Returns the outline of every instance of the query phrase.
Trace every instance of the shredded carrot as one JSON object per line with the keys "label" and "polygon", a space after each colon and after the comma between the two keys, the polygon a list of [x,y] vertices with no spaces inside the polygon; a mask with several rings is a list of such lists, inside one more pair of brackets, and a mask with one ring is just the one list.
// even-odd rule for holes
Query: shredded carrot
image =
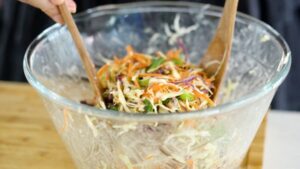
{"label": "shredded carrot", "polygon": [[135,86],[138,88],[140,88],[140,86],[137,80],[137,78],[135,78],[134,81]]}
{"label": "shredded carrot", "polygon": [[146,91],[141,95],[147,98],[148,98],[152,95]]}
{"label": "shredded carrot", "polygon": [[139,62],[147,65],[150,65],[150,59],[148,59],[145,55],[137,53],[134,53],[133,58]]}
{"label": "shredded carrot", "polygon": [[126,48],[127,54],[129,55],[133,55],[134,51],[133,47],[130,45],[129,44]]}
{"label": "shredded carrot", "polygon": [[201,76],[206,79],[207,78],[205,73],[203,72],[197,72],[198,75]]}
{"label": "shredded carrot", "polygon": [[133,66],[133,71],[144,68],[148,67],[148,65],[140,63]]}
{"label": "shredded carrot", "polygon": [[186,107],[185,107],[181,104],[179,104],[180,110],[181,111],[187,111]]}
{"label": "shredded carrot", "polygon": [[132,68],[133,66],[131,62],[128,63],[127,72],[128,78],[131,79],[132,75],[133,71],[132,73]]}
{"label": "shredded carrot", "polygon": [[130,62],[130,60],[132,57],[132,55],[127,55],[121,60],[120,64],[126,64],[129,60]]}
{"label": "shredded carrot", "polygon": [[106,73],[106,80],[109,80],[110,76],[110,74],[108,70]]}
{"label": "shredded carrot", "polygon": [[164,75],[155,73],[142,73],[138,75],[141,77],[153,77],[164,78],[174,80],[174,77],[168,75]]}
{"label": "shredded carrot", "polygon": [[212,84],[212,83],[215,79],[215,77],[213,77],[207,78],[206,74],[202,75],[202,76],[204,80],[208,85]]}
{"label": "shredded carrot", "polygon": [[183,71],[180,73],[181,79],[182,80],[190,76],[190,72],[186,71]]}
{"label": "shredded carrot", "polygon": [[[214,106],[214,102],[210,98],[209,92],[214,89],[213,84],[213,79],[208,79],[205,72],[185,60],[180,60],[183,62],[179,64],[174,64],[174,59],[180,59],[182,51],[181,49],[170,50],[165,54],[161,52],[157,52],[153,57],[143,53],[139,53],[134,50],[132,46],[128,45],[126,48],[126,54],[122,59],[115,56],[112,61],[103,66],[97,73],[97,77],[102,79],[101,84],[106,87],[104,92],[112,93],[111,95],[115,101],[119,100],[124,106],[129,100],[133,103],[130,111],[139,112],[141,107],[148,105],[143,101],[146,99],[153,101],[155,105],[162,100],[169,99],[165,102],[160,103],[169,108],[169,111],[179,112],[197,110],[210,106]],[[125,87],[121,90],[133,90],[138,89],[133,94],[127,95],[128,99],[121,99],[115,94],[119,89],[116,83],[116,79],[111,78],[121,76],[126,77],[122,84]],[[178,91],[185,91],[193,93],[193,94],[196,99],[183,101],[182,99],[185,95],[178,97],[173,97],[182,94]],[[185,127],[192,127],[196,126],[195,122],[192,120],[184,122]],[[155,71],[149,72],[152,67],[155,67]],[[163,59],[164,64],[160,64],[160,59]],[[139,78],[143,78],[143,81],[139,82]],[[186,80],[191,76],[192,80]],[[191,81],[193,83],[183,83]],[[140,83],[144,86],[141,88]],[[105,100],[107,96],[103,96]],[[139,99],[143,99],[142,103]],[[198,86],[191,86],[195,84]],[[199,77],[200,78],[194,78],[192,77]],[[202,101],[205,104],[201,104]]]}
{"label": "shredded carrot", "polygon": [[207,101],[210,106],[214,106],[215,104],[209,97],[204,94],[201,93],[194,89],[193,88],[193,92],[198,98],[202,98]]}
{"label": "shredded carrot", "polygon": [[170,84],[163,84],[164,87],[172,91],[174,91],[178,92],[180,89]]}
{"label": "shredded carrot", "polygon": [[118,65],[121,64],[121,60],[117,57],[115,55],[114,60],[114,64]]}
{"label": "shredded carrot", "polygon": [[199,109],[200,105],[197,101],[193,103],[192,102],[191,106],[197,109]]}
{"label": "shredded carrot", "polygon": [[153,92],[156,92],[160,90],[161,89],[161,85],[157,83],[152,84],[149,88],[150,90],[151,88]]}
{"label": "shredded carrot", "polygon": [[187,161],[186,159],[186,164],[188,169],[194,169],[194,161],[192,159],[188,159]]}
{"label": "shredded carrot", "polygon": [[146,88],[143,93],[142,96],[146,97],[146,98],[150,97],[150,93],[148,93],[148,90],[150,89]]}
{"label": "shredded carrot", "polygon": [[108,67],[108,64],[106,64],[100,68],[97,73],[97,77],[100,78],[101,78],[103,73],[106,71],[107,71]]}
{"label": "shredded carrot", "polygon": [[169,88],[167,89],[170,89],[177,92],[181,90],[177,87],[173,85],[165,84],[163,84]]}
{"label": "shredded carrot", "polygon": [[180,58],[180,54],[182,53],[181,49],[175,50],[176,49],[172,50],[169,50],[167,53],[168,59],[171,59]]}
{"label": "shredded carrot", "polygon": [[159,98],[158,97],[154,97],[154,103],[158,103],[159,102]]}
{"label": "shredded carrot", "polygon": [[69,112],[66,107],[65,109],[64,107],[63,111],[64,119],[63,127],[61,129],[62,132],[65,132],[66,128],[67,130],[68,124],[68,116]]}
{"label": "shredded carrot", "polygon": [[[215,105],[214,101],[210,98],[212,89],[214,91],[214,79],[209,79],[204,70],[189,62],[187,57],[181,58],[182,49],[169,50],[167,53],[158,52],[150,55],[135,51],[129,44],[126,48],[126,52],[125,56],[119,58],[115,57],[105,65],[98,70],[97,77],[101,77],[101,84],[103,84],[103,101],[107,103],[108,107],[115,110],[124,111],[128,113],[139,113],[152,114],[154,110],[156,114],[171,113],[184,113],[188,111],[198,111]],[[159,147],[160,152],[151,152],[141,155],[141,161],[134,160],[129,156],[121,153],[119,157],[123,162],[117,168],[126,168],[136,169],[142,166],[147,167],[147,163],[157,162],[152,167],[157,169],[164,168],[159,166],[160,162],[158,158],[162,155],[171,158],[175,161],[169,168],[180,169],[196,169],[200,164],[194,156],[202,150],[193,148],[194,147],[200,147],[207,140],[197,140],[198,134],[188,133],[184,130],[198,129],[200,125],[196,119],[183,119],[179,126],[174,126],[176,130],[173,135],[177,137],[170,137],[163,141],[168,144],[182,140],[184,156],[180,158],[182,153],[175,151],[173,155],[172,147],[166,146]],[[107,121],[107,126],[114,128],[122,128],[119,134],[129,132],[140,126],[137,124],[115,127],[115,123],[111,121]],[[64,125],[62,130],[66,130],[69,124],[69,131],[72,124],[72,116],[64,111]],[[193,142],[196,141],[194,146],[189,144],[190,139],[185,139],[187,133]],[[158,123],[152,124],[151,122],[149,130],[158,125]],[[90,126],[93,131],[97,121],[93,121],[94,124]],[[195,153],[190,151],[190,148],[195,149]]]}
{"label": "shredded carrot", "polygon": [[180,89],[177,88],[177,87],[170,84],[163,84],[155,83],[153,84],[148,88],[153,90],[152,91],[155,93],[159,91],[167,91],[169,90],[178,92]]}
{"label": "shredded carrot", "polygon": [[188,119],[183,121],[183,126],[187,128],[195,128],[196,126],[197,125],[195,120],[191,119]]}

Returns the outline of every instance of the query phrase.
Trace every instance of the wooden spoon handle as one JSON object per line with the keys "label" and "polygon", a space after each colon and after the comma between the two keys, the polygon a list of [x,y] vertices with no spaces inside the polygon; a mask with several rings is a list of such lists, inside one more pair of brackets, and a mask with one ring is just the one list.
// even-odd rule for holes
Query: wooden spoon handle
{"label": "wooden spoon handle", "polygon": [[93,89],[98,102],[101,104],[104,109],[105,107],[99,86],[99,84],[100,84],[96,75],[95,67],[91,58],[85,46],[78,29],[70,12],[69,12],[67,7],[65,3],[62,4],[58,6],[58,7],[63,19],[69,30],[79,53],[81,60],[83,64],[88,77],[90,83]]}
{"label": "wooden spoon handle", "polygon": [[218,103],[218,97],[221,89],[221,85],[224,80],[228,63],[229,63],[229,59],[231,54],[232,44],[234,33],[234,29],[236,16],[238,3],[238,0],[227,0],[224,9],[223,15],[220,22],[219,28],[217,33],[219,37],[220,37],[224,44],[224,48],[223,55],[222,54],[223,59],[220,60],[221,64],[217,71],[216,77],[215,77],[217,84],[216,83],[216,88],[213,100]]}
{"label": "wooden spoon handle", "polygon": [[203,57],[200,61],[200,67],[203,67],[208,75],[215,78],[215,89],[213,97],[213,101],[217,101],[218,94],[220,90],[219,89],[225,75],[226,70],[230,55],[231,55],[231,49],[234,30],[235,21],[237,10],[238,0],[226,0],[222,16],[219,22],[219,24],[215,34],[212,40],[209,45],[207,50]]}
{"label": "wooden spoon handle", "polygon": [[227,46],[231,46],[233,37],[235,22],[236,14],[237,12],[238,0],[226,0],[226,1],[222,17],[219,24],[218,32],[217,32]]}

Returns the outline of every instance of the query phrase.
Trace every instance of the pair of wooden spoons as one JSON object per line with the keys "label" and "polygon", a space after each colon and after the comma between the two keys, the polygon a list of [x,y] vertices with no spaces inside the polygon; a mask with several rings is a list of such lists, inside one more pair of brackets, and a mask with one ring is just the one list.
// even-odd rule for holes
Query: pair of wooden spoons
{"label": "pair of wooden spoons", "polygon": [[[234,26],[237,10],[238,0],[226,0],[223,13],[217,29],[215,34],[212,40],[209,45],[207,50],[203,57],[200,61],[200,65],[210,77],[214,77],[215,81],[214,80],[215,89],[212,98],[216,103],[217,102],[219,90],[224,77],[228,63],[231,51],[232,42],[234,30]],[[59,9],[64,21],[68,28],[70,32],[79,53],[90,83],[93,89],[98,102],[104,109],[105,107],[101,93],[102,92],[97,78],[96,73],[95,67],[91,58],[84,44],[77,27],[72,17],[64,2],[63,4],[58,6]]]}

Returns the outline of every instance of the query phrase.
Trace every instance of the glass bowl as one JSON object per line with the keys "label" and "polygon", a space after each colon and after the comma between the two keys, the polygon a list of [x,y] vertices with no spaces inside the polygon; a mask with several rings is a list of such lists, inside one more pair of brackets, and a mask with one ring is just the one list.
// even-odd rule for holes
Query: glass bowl
{"label": "glass bowl", "polygon": [[[221,104],[213,108],[200,111],[170,114],[149,115],[141,114],[132,114],[108,110],[102,110],[80,104],[80,100],[92,98],[93,94],[87,80],[76,49],[66,28],[57,24],[47,29],[34,40],[27,50],[24,61],[24,71],[29,82],[41,95],[58,132],[62,138],[74,161],[79,169],[119,169],[123,168],[134,169],[166,169],[183,168],[212,169],[216,168],[229,169],[238,168],[249,147],[278,87],[287,75],[291,64],[290,50],[280,35],[268,25],[244,14],[239,13],[237,18],[231,58],[227,75],[221,91]],[[180,2],[143,2],[127,4],[96,7],[76,16],[76,21],[88,50],[97,66],[101,66],[107,58],[125,55],[125,46],[130,44],[139,52],[151,53],[158,50],[165,51],[174,48],[184,47],[193,63],[197,63],[205,50],[214,33],[223,8],[196,3]]]}

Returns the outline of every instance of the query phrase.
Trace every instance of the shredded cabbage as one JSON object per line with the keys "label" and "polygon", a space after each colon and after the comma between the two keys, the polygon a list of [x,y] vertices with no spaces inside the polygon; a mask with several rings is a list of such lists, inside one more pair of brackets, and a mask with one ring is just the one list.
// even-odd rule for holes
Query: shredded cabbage
{"label": "shredded cabbage", "polygon": [[[97,72],[98,79],[105,78],[102,82],[104,87],[104,92],[107,95],[103,95],[104,100],[109,109],[116,109],[120,111],[124,111],[130,113],[171,113],[191,111],[204,109],[209,107],[212,102],[211,98],[213,87],[213,79],[207,77],[203,69],[197,67],[184,59],[184,55],[180,49],[174,49],[164,53],[159,51],[151,55],[136,52],[131,46],[126,47],[127,53],[122,59],[116,58],[108,62]],[[164,103],[166,99],[171,99],[171,101]],[[149,103],[145,103],[146,99]]]}

